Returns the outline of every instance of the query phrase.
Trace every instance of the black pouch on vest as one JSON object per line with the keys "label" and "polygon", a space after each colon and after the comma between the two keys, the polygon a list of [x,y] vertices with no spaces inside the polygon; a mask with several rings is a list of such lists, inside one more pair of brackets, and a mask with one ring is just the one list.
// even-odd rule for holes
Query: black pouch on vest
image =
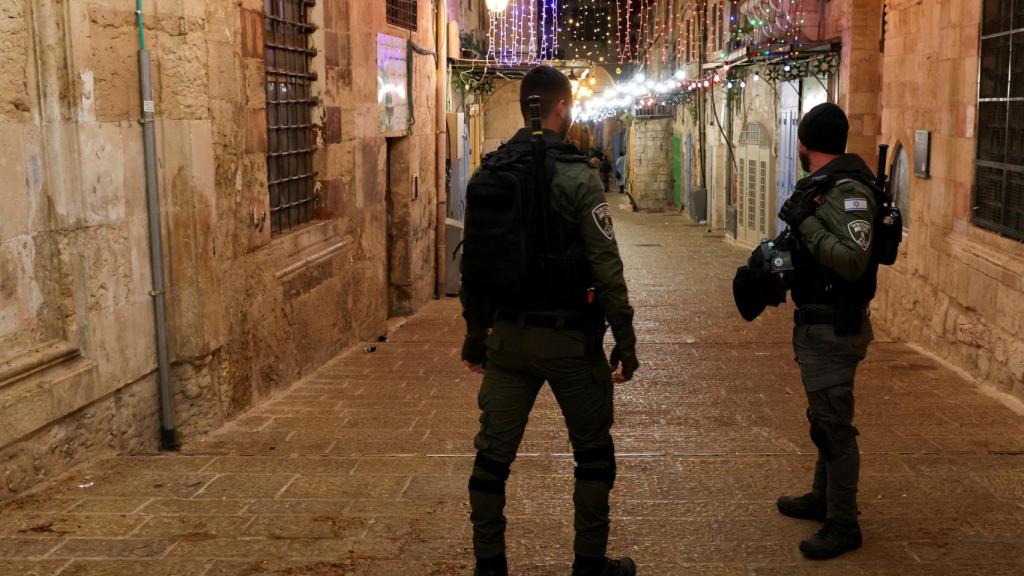
{"label": "black pouch on vest", "polygon": [[836,336],[854,336],[860,334],[863,328],[863,314],[860,307],[848,301],[839,300],[835,305],[834,327]]}

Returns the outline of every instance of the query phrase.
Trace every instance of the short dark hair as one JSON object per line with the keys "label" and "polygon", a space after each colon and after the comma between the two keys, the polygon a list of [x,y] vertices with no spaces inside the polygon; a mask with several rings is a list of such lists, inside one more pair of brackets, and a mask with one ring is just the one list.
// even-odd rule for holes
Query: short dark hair
{"label": "short dark hair", "polygon": [[525,123],[530,121],[529,96],[541,96],[541,117],[546,118],[561,100],[565,100],[570,106],[572,102],[572,84],[566,76],[552,66],[540,65],[532,69],[526,74],[521,83],[520,94],[520,108]]}

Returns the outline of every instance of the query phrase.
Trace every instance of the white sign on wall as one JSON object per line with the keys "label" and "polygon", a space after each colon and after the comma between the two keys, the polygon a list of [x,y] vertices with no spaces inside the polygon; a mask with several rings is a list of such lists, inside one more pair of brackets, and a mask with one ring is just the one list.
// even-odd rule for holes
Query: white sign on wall
{"label": "white sign on wall", "polygon": [[409,126],[408,73],[408,48],[406,39],[378,33],[377,38],[377,83],[378,131],[387,136],[403,136],[407,134]]}

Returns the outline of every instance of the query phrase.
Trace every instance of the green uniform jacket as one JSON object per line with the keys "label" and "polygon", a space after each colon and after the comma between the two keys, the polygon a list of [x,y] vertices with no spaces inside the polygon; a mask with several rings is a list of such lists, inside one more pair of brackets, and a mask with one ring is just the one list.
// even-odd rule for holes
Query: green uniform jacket
{"label": "green uniform jacket", "polygon": [[[616,240],[610,211],[598,171],[585,163],[556,162],[552,178],[551,201],[553,210],[578,230],[584,246],[601,309],[610,326],[617,343],[634,347],[636,339],[632,323],[635,310],[630,306],[623,265]],[[491,325],[494,311],[490,304],[462,291],[462,298],[465,318],[471,334]],[[545,130],[545,139],[552,145],[563,141],[556,132]],[[521,129],[512,141],[531,138],[529,129]]]}
{"label": "green uniform jacket", "polygon": [[[873,191],[860,181],[853,179],[842,179],[824,193],[814,215],[801,222],[799,230],[806,248],[817,263],[835,272],[846,281],[855,282],[861,279],[871,266],[871,253],[874,233],[873,226],[877,209]],[[807,309],[828,308],[817,304],[800,306]]]}
{"label": "green uniform jacket", "polygon": [[806,219],[800,226],[800,233],[808,249],[817,262],[831,269],[848,281],[858,280],[867,270],[870,263],[874,222],[877,209],[872,191],[862,183],[853,179],[843,179],[825,193],[813,217]]}

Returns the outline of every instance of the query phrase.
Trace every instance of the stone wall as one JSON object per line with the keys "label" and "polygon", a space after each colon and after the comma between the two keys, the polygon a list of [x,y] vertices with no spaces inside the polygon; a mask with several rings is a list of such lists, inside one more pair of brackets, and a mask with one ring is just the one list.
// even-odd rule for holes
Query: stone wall
{"label": "stone wall", "polygon": [[[287,234],[270,234],[267,183],[267,134],[262,0],[148,1],[145,6],[146,35],[153,57],[163,229],[166,247],[172,376],[179,429],[186,439],[214,428],[325,362],[348,345],[383,334],[389,314],[412,312],[433,296],[436,204],[434,99],[435,61],[431,56],[413,55],[414,124],[409,136],[388,141],[378,133],[376,99],[376,33],[385,32],[433,50],[433,3],[420,0],[418,33],[387,26],[383,3],[348,0],[320,0],[312,10],[315,81],[318,193],[315,222]],[[16,493],[87,458],[110,451],[157,450],[155,360],[136,59],[137,36],[132,3],[105,0],[0,0],[0,175],[9,185],[0,192],[0,467],[0,495]]]}
{"label": "stone wall", "polygon": [[824,40],[840,41],[842,45],[839,81],[840,86],[838,104],[847,112],[850,122],[849,152],[858,154],[867,159],[876,157],[881,118],[880,106],[882,57],[879,47],[882,31],[882,0],[842,0],[827,3],[822,26]]}
{"label": "stone wall", "polygon": [[521,82],[495,79],[495,92],[483,98],[483,121],[484,129],[482,153],[487,154],[495,150],[502,144],[513,137],[516,132],[524,126],[519,100]]}
{"label": "stone wall", "polygon": [[632,123],[634,131],[630,156],[632,171],[630,178],[631,186],[630,191],[639,209],[643,211],[662,211],[674,209],[673,188],[674,183],[672,151],[672,116],[663,118],[637,119]]}
{"label": "stone wall", "polygon": [[885,47],[882,100],[882,143],[904,146],[912,166],[914,162],[914,130],[929,130],[932,135],[931,179],[910,177],[910,229],[905,233],[904,250],[897,267],[883,269],[876,313],[888,330],[900,338],[920,344],[1000,390],[1024,399],[1024,245],[971,224],[976,138],[978,59],[981,2],[891,2]]}

